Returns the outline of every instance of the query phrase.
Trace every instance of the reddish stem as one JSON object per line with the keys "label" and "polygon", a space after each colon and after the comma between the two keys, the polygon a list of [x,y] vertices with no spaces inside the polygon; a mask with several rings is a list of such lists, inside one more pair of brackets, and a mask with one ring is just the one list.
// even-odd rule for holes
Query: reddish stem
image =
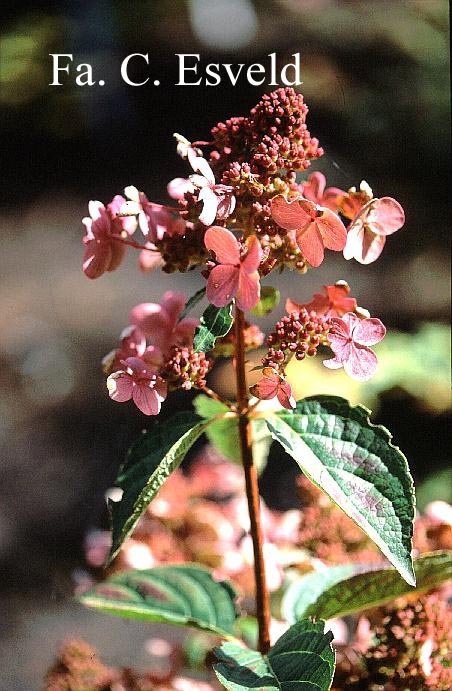
{"label": "reddish stem", "polygon": [[244,333],[245,323],[243,311],[236,307],[235,312],[235,362],[237,397],[237,403],[239,415],[239,439],[241,456],[245,474],[247,496],[254,555],[254,569],[256,589],[256,611],[259,633],[259,650],[262,654],[266,654],[270,647],[270,617],[269,596],[266,581],[263,551],[263,537],[260,519],[260,504],[257,473],[253,460],[251,423],[247,413],[248,405],[248,394],[245,369],[245,356]]}
{"label": "reddish stem", "polygon": [[145,245],[142,245],[136,241],[125,238],[119,235],[112,234],[111,239],[121,242],[126,245],[140,250],[157,251],[155,248],[146,247]]}

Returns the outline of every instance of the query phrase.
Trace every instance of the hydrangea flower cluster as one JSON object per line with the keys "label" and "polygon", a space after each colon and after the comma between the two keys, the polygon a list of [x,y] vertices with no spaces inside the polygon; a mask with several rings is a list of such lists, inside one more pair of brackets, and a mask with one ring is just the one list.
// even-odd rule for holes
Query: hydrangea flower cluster
{"label": "hydrangea flower cluster", "polygon": [[[264,96],[246,117],[234,117],[211,128],[211,140],[192,143],[177,133],[177,151],[193,171],[187,178],[175,178],[166,187],[174,205],[156,204],[134,186],[125,187],[124,197],[118,195],[106,207],[99,202],[90,202],[90,217],[84,219],[86,230],[83,268],[88,277],[95,278],[118,267],[130,246],[140,251],[139,267],[146,271],[160,267],[164,272],[183,272],[200,266],[209,303],[220,310],[233,302],[243,313],[255,308],[261,298],[261,280],[273,272],[288,269],[302,273],[323,263],[326,250],[342,252],[344,257],[365,264],[375,261],[382,252],[387,237],[403,227],[404,213],[399,203],[390,197],[375,198],[367,182],[347,191],[327,186],[326,177],[318,170],[305,179],[298,179],[323,152],[317,139],[311,136],[306,125],[307,108],[302,95],[288,87]],[[282,405],[290,408],[295,404],[284,372],[292,355],[300,360],[328,347],[334,356],[323,363],[330,369],[341,369],[359,381],[367,381],[376,371],[377,359],[371,348],[385,336],[384,324],[358,307],[346,284],[339,281],[303,304],[288,300],[287,312],[267,339],[268,351],[263,360],[263,377],[251,392],[262,399],[277,397]],[[166,295],[160,306],[151,303],[138,306],[132,312],[129,328],[122,334],[120,347],[107,358],[108,389],[113,400],[121,402],[132,399],[145,415],[157,414],[170,389],[206,386],[205,377],[216,355],[224,354],[220,346],[207,355],[192,346],[197,321],[186,318],[177,322],[186,299],[178,294]],[[138,230],[144,239],[141,243],[134,238]]]}

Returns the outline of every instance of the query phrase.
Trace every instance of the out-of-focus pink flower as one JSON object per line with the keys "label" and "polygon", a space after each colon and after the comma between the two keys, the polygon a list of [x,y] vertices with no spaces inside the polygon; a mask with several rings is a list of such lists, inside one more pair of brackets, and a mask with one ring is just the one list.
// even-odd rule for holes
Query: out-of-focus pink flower
{"label": "out-of-focus pink flower", "polygon": [[315,293],[311,302],[304,304],[299,304],[293,301],[289,298],[286,302],[286,310],[289,314],[292,312],[298,312],[304,308],[309,311],[314,311],[319,315],[323,315],[327,317],[340,317],[347,312],[354,312],[357,308],[357,303],[355,298],[349,297],[350,289],[348,285],[345,281],[339,281],[334,285],[330,285],[323,286],[324,293]]}
{"label": "out-of-focus pink flower", "polygon": [[139,260],[138,260],[140,269],[145,272],[149,272],[164,265],[163,262],[162,256],[160,252],[153,243],[147,242],[145,244],[146,249],[142,250],[139,255]]}
{"label": "out-of-focus pink flower", "polygon": [[122,362],[123,369],[115,372],[108,377],[107,382],[110,397],[117,402],[125,402],[132,399],[136,406],[146,415],[156,415],[160,412],[161,404],[165,399],[167,394],[167,385],[158,375],[155,370],[142,360],[138,358],[128,358]]}
{"label": "out-of-focus pink flower", "polygon": [[354,258],[362,264],[370,264],[380,256],[386,241],[386,236],[393,234],[404,225],[405,217],[403,209],[397,201],[389,197],[384,197],[380,199],[373,199],[363,207],[354,220],[348,230],[347,241],[343,253],[345,259]]}
{"label": "out-of-focus pink flower", "polygon": [[111,202],[107,205],[107,209],[112,219],[117,227],[117,232],[125,231],[128,236],[133,235],[137,227],[137,222],[134,216],[121,216],[121,210],[126,202],[126,199],[121,195],[116,195]]}
{"label": "out-of-focus pink flower", "polygon": [[138,218],[138,224],[143,234],[149,238],[150,242],[154,243],[167,235],[171,237],[175,235],[184,235],[186,230],[186,224],[182,217],[178,214],[176,210],[169,209],[163,205],[150,202],[145,194],[133,186],[125,187],[125,193],[130,201],[123,205],[122,209],[124,213],[135,213]]}
{"label": "out-of-focus pink flower", "polygon": [[185,295],[177,292],[169,291],[164,294],[161,304],[151,303],[141,303],[132,309],[129,320],[131,324],[136,325],[144,333],[150,344],[158,348],[165,356],[172,345],[177,345],[191,347],[195,329],[199,322],[192,318],[186,318],[178,322],[179,317],[185,305],[186,299]]}
{"label": "out-of-focus pink flower", "polygon": [[102,365],[105,373],[108,374],[121,369],[121,362],[131,357],[139,358],[145,362],[150,366],[159,367],[162,363],[163,358],[160,349],[153,346],[147,346],[146,338],[144,332],[138,327],[134,325],[130,325],[122,331],[120,338],[122,343],[118,349],[113,350],[103,358]]}
{"label": "out-of-focus pink flower", "polygon": [[85,248],[83,259],[83,271],[88,278],[94,279],[100,277],[103,273],[117,269],[124,257],[126,250],[126,246],[119,240],[112,237],[116,230],[114,222],[109,212],[101,202],[97,201],[89,201],[89,208],[90,217],[85,217],[82,221],[86,229],[86,234],[83,241]]}
{"label": "out-of-focus pink flower", "polygon": [[315,172],[308,176],[308,181],[302,184],[302,194],[306,199],[319,205],[319,206],[328,208],[337,213],[337,198],[345,193],[343,190],[333,187],[326,188],[326,177],[320,172]]}
{"label": "out-of-focus pink flower", "polygon": [[232,214],[235,208],[236,200],[233,194],[233,187],[222,184],[217,184],[212,170],[208,163],[204,158],[197,156],[189,156],[189,161],[196,174],[190,175],[190,180],[193,185],[200,190],[198,194],[198,201],[203,202],[203,209],[198,219],[205,225],[210,226],[216,219],[223,220]]}
{"label": "out-of-focus pink flower", "polygon": [[235,296],[237,305],[242,310],[250,310],[258,303],[260,296],[260,285],[258,269],[262,258],[262,251],[258,239],[253,235],[246,240],[246,250],[245,255],[241,257],[241,247],[233,233],[226,229],[218,226],[213,226],[207,230],[204,240],[206,248],[214,253],[219,264],[212,269],[209,275],[207,285],[207,297],[210,303],[218,307],[226,306]]}
{"label": "out-of-focus pink flower", "polygon": [[259,399],[266,400],[272,399],[276,397],[281,405],[285,408],[289,410],[296,407],[296,402],[292,394],[291,388],[290,384],[271,367],[265,367],[262,371],[263,375],[262,379],[250,389],[253,396]]}
{"label": "out-of-focus pink flower", "polygon": [[359,319],[354,313],[348,312],[341,318],[331,318],[333,329],[328,336],[335,357],[322,363],[330,369],[337,369],[342,367],[349,376],[359,381],[366,381],[374,375],[377,367],[377,358],[374,352],[368,347],[378,343],[385,337],[386,329],[382,322],[376,318]]}
{"label": "out-of-focus pink flower", "polygon": [[288,231],[294,232],[297,244],[306,259],[313,267],[318,267],[324,260],[324,248],[339,251],[344,249],[347,238],[347,233],[345,227],[339,217],[328,208],[318,206],[310,201],[300,198],[290,202],[282,195],[278,195],[271,200],[271,214],[277,224]]}

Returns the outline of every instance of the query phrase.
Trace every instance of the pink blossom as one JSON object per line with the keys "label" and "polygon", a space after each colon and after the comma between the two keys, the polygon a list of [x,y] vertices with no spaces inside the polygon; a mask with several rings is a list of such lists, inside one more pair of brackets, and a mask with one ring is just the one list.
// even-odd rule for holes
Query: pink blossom
{"label": "pink blossom", "polygon": [[198,197],[198,201],[203,203],[203,209],[199,217],[200,222],[207,226],[211,225],[216,219],[223,220],[232,214],[235,208],[236,200],[233,194],[233,187],[222,184],[216,184],[213,172],[209,164],[204,158],[197,156],[189,156],[189,161],[196,174],[190,176],[190,180],[195,187],[199,189]]}
{"label": "pink blossom", "polygon": [[187,192],[194,193],[195,188],[191,181],[186,178],[182,178],[178,177],[170,181],[167,186],[167,191],[169,195],[172,199],[179,200],[183,199]]}
{"label": "pink blossom", "polygon": [[85,217],[82,221],[86,229],[86,234],[83,240],[85,247],[83,259],[83,271],[88,278],[94,279],[100,277],[103,273],[113,271],[122,263],[127,247],[118,239],[112,237],[118,229],[114,227],[117,225],[109,212],[100,201],[89,201],[89,208],[90,217]]}
{"label": "pink blossom", "polygon": [[207,230],[204,240],[207,248],[214,253],[219,264],[211,270],[207,284],[207,297],[210,303],[218,307],[226,306],[235,296],[237,305],[243,311],[251,309],[256,305],[260,297],[260,286],[258,269],[262,256],[262,252],[259,242],[255,236],[249,237],[246,241],[246,253],[241,258],[241,247],[233,233],[226,229],[218,226],[213,226]]}
{"label": "pink blossom", "polygon": [[162,256],[160,252],[153,243],[147,242],[145,244],[145,248],[140,252],[138,261],[140,269],[145,272],[149,272],[164,265],[163,262]]}
{"label": "pink blossom", "polygon": [[357,308],[357,303],[355,298],[349,297],[350,289],[348,285],[345,281],[340,281],[333,285],[323,285],[324,293],[315,293],[311,302],[304,304],[299,304],[293,301],[289,298],[286,302],[286,310],[289,314],[294,311],[299,312],[304,308],[309,311],[314,311],[319,315],[323,315],[326,317],[340,317],[347,312],[354,312]]}
{"label": "pink blossom", "polygon": [[308,181],[302,184],[302,194],[306,199],[319,205],[330,209],[333,211],[337,212],[337,205],[336,201],[338,196],[346,194],[343,190],[335,187],[326,188],[326,177],[320,172],[315,172],[308,176]]}
{"label": "pink blossom", "polygon": [[131,324],[138,326],[148,339],[149,344],[157,348],[165,355],[172,345],[191,346],[195,329],[198,324],[198,319],[186,318],[178,322],[179,317],[185,305],[186,299],[185,295],[177,292],[169,291],[164,294],[161,304],[151,303],[143,303],[136,306],[132,309],[129,320]]}
{"label": "pink blossom", "polygon": [[129,200],[123,207],[123,212],[128,213],[135,213],[138,217],[138,224],[143,234],[153,243],[163,238],[165,234],[169,236],[180,235],[185,235],[186,225],[184,220],[177,211],[156,203],[150,202],[147,197],[143,192],[139,192],[136,187],[130,186],[125,189],[125,193]]}
{"label": "pink blossom", "polygon": [[301,198],[289,202],[281,194],[271,200],[271,210],[272,216],[276,223],[286,230],[294,232],[297,244],[306,259],[313,267],[317,267],[324,261],[324,248],[340,251],[344,248],[347,237],[346,229],[338,216],[329,209],[318,206],[312,202]]}
{"label": "pink blossom", "polygon": [[262,400],[269,400],[276,397],[281,405],[285,408],[290,409],[295,408],[296,403],[292,393],[290,384],[271,367],[265,367],[262,371],[263,375],[262,379],[255,385],[251,389],[252,395]]}
{"label": "pink blossom", "polygon": [[138,358],[150,365],[157,367],[161,365],[163,359],[161,351],[153,345],[147,345],[145,333],[139,327],[132,325],[128,325],[122,332],[120,337],[121,343],[120,347],[112,351],[105,356],[102,361],[103,370],[107,375],[117,370],[121,369],[121,362],[131,357]]}
{"label": "pink blossom", "polygon": [[114,223],[117,227],[117,232],[121,233],[123,230],[128,236],[133,235],[137,227],[137,222],[135,216],[125,216],[121,215],[121,211],[126,203],[126,199],[121,195],[116,195],[111,202],[107,205],[107,209]]}
{"label": "pink blossom", "polygon": [[386,241],[386,236],[393,234],[404,225],[405,217],[403,209],[397,201],[389,197],[384,197],[380,199],[373,199],[363,207],[353,221],[348,230],[347,241],[343,253],[346,260],[353,258],[363,264],[370,264],[380,256]]}
{"label": "pink blossom", "polygon": [[123,369],[113,373],[107,378],[107,385],[110,397],[117,402],[125,402],[132,399],[136,406],[146,415],[156,415],[160,412],[161,404],[165,399],[167,394],[167,385],[159,376],[155,370],[142,360],[138,358],[132,357],[122,361]]}
{"label": "pink blossom", "polygon": [[377,358],[375,354],[369,347],[378,343],[385,337],[386,329],[382,322],[376,318],[366,318],[362,320],[350,311],[341,318],[332,317],[331,321],[333,329],[328,336],[335,357],[322,363],[330,369],[338,369],[342,367],[349,376],[359,381],[366,381],[374,375],[377,367]]}

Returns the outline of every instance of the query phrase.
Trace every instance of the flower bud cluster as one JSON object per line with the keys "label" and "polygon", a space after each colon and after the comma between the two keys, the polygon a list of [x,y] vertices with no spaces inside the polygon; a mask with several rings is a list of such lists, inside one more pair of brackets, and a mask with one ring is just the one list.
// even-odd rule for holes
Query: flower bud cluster
{"label": "flower bud cluster", "polygon": [[203,352],[196,352],[191,348],[173,345],[165,362],[160,372],[160,374],[167,383],[170,389],[182,388],[189,391],[192,387],[199,388],[204,388],[206,385],[206,376],[213,363]]}
{"label": "flower bud cluster", "polygon": [[282,373],[290,358],[295,354],[296,360],[302,360],[307,356],[311,357],[316,356],[318,345],[329,345],[327,338],[331,328],[331,323],[329,319],[318,315],[313,311],[309,312],[303,308],[298,312],[293,312],[276,323],[275,329],[267,338],[268,351],[263,361],[264,367],[270,367]]}
{"label": "flower bud cluster", "polygon": [[166,273],[185,272],[205,263],[208,253],[204,244],[204,226],[199,224],[194,228],[188,228],[184,235],[176,235],[170,236],[166,234],[159,240],[155,242],[156,249],[160,252],[163,264],[161,269]]}

